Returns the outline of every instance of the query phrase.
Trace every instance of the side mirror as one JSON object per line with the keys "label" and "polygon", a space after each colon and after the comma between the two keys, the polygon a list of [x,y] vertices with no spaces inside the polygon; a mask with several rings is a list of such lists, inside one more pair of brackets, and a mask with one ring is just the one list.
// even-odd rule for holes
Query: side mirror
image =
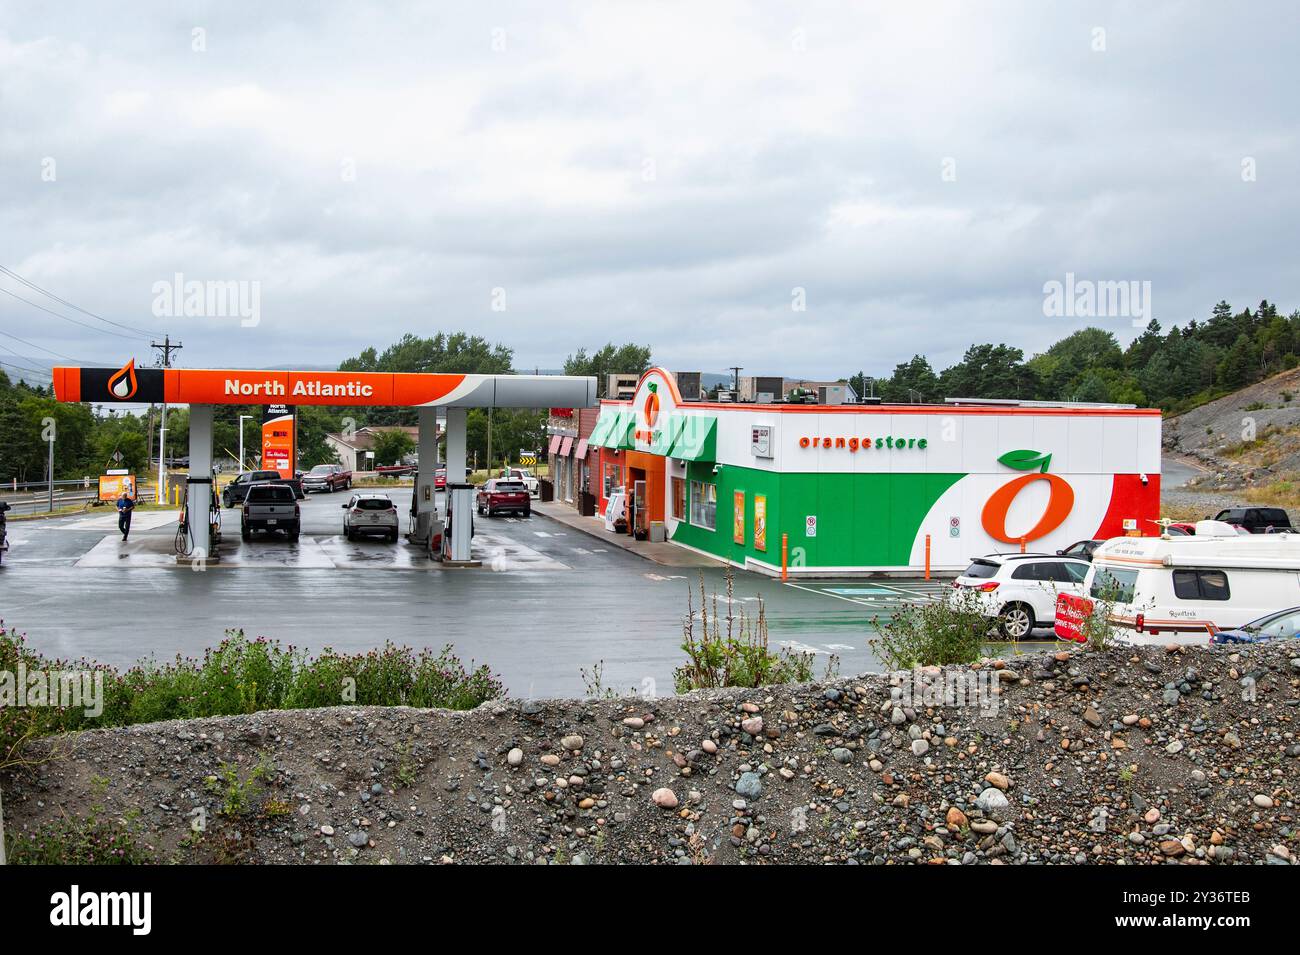
{"label": "side mirror", "polygon": [[348,509],[348,504],[343,504],[339,506],[342,508],[340,509]]}

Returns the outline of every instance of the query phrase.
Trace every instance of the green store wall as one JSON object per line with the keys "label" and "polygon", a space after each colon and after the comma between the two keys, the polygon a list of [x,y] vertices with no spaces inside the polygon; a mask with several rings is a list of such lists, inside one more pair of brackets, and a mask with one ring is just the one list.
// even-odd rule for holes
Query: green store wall
{"label": "green store wall", "polygon": [[[680,521],[671,540],[740,563],[751,557],[779,567],[781,559],[781,534],[788,534],[792,566],[795,562],[795,548],[803,548],[805,566],[827,567],[907,566],[910,562],[912,545],[923,519],[938,498],[961,477],[961,473],[779,473],[727,465],[715,476],[712,463],[689,463],[686,480],[716,484],[717,490],[716,528],[713,532]],[[763,553],[753,547],[754,495],[767,495],[767,549]],[[734,495],[738,490],[745,493],[745,544],[736,544],[733,538]],[[817,537],[805,537],[806,516],[817,516]],[[691,513],[688,488],[687,517]]]}

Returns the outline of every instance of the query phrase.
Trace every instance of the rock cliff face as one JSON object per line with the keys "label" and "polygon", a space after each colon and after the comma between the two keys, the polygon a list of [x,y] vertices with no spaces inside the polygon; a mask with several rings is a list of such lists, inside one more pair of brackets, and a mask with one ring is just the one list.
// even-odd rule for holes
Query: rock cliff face
{"label": "rock cliff face", "polygon": [[[1300,471],[1300,368],[1279,374],[1165,421],[1162,439],[1167,450],[1183,453],[1205,464],[1211,471],[1193,483],[1205,488],[1237,488],[1248,484],[1265,483],[1288,472]],[[1257,444],[1243,448],[1242,444],[1253,434],[1259,439]]]}
{"label": "rock cliff face", "polygon": [[762,863],[803,862],[951,864],[1168,862],[1293,864],[1300,765],[1300,643],[1239,648],[1046,653],[892,679],[881,675],[774,689],[719,691],[670,698],[488,703],[471,712],[368,708],[273,712],[105,730],[40,743],[32,753],[50,760],[5,778],[4,806],[11,849],[49,843],[50,826],[88,818],[130,836],[139,852],[158,860],[306,863]]}

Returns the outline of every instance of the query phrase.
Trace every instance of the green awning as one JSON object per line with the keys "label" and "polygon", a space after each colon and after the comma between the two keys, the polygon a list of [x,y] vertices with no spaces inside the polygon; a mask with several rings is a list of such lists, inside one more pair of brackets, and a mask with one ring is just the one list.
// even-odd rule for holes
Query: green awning
{"label": "green awning", "polygon": [[671,455],[672,450],[682,431],[687,417],[683,415],[672,415],[667,418],[662,427],[654,432],[654,439],[651,444],[650,452],[654,454],[667,457]]}
{"label": "green awning", "polygon": [[636,448],[633,434],[636,418],[635,412],[629,411],[624,411],[619,414],[610,431],[605,446],[620,450],[630,450]]}
{"label": "green awning", "polygon": [[588,438],[588,445],[606,447],[606,441],[619,412],[613,409],[602,409],[591,434]]}
{"label": "green awning", "polygon": [[682,415],[683,423],[680,434],[675,441],[671,453],[672,458],[690,461],[716,461],[716,416],[692,415]]}

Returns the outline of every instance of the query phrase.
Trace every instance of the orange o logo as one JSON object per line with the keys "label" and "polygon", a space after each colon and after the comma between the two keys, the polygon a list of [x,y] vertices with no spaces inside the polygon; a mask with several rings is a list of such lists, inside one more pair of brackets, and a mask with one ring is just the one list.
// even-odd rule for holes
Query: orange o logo
{"label": "orange o logo", "polygon": [[653,428],[657,421],[660,409],[660,401],[657,391],[657,386],[652,383],[649,387],[649,392],[646,397],[643,408],[648,427]]}
{"label": "orange o logo", "polygon": [[[1045,473],[1031,473],[1014,479],[997,490],[987,501],[981,516],[982,525],[986,533],[995,539],[1013,545],[1021,540],[1030,541],[1043,537],[1059,527],[1071,511],[1074,501],[1074,491],[1068,482],[1056,475]],[[1010,506],[1021,490],[1029,484],[1041,480],[1049,481],[1050,495],[1046,510],[1037,523],[1025,534],[1020,537],[1012,537],[1007,533],[1006,522]]]}

